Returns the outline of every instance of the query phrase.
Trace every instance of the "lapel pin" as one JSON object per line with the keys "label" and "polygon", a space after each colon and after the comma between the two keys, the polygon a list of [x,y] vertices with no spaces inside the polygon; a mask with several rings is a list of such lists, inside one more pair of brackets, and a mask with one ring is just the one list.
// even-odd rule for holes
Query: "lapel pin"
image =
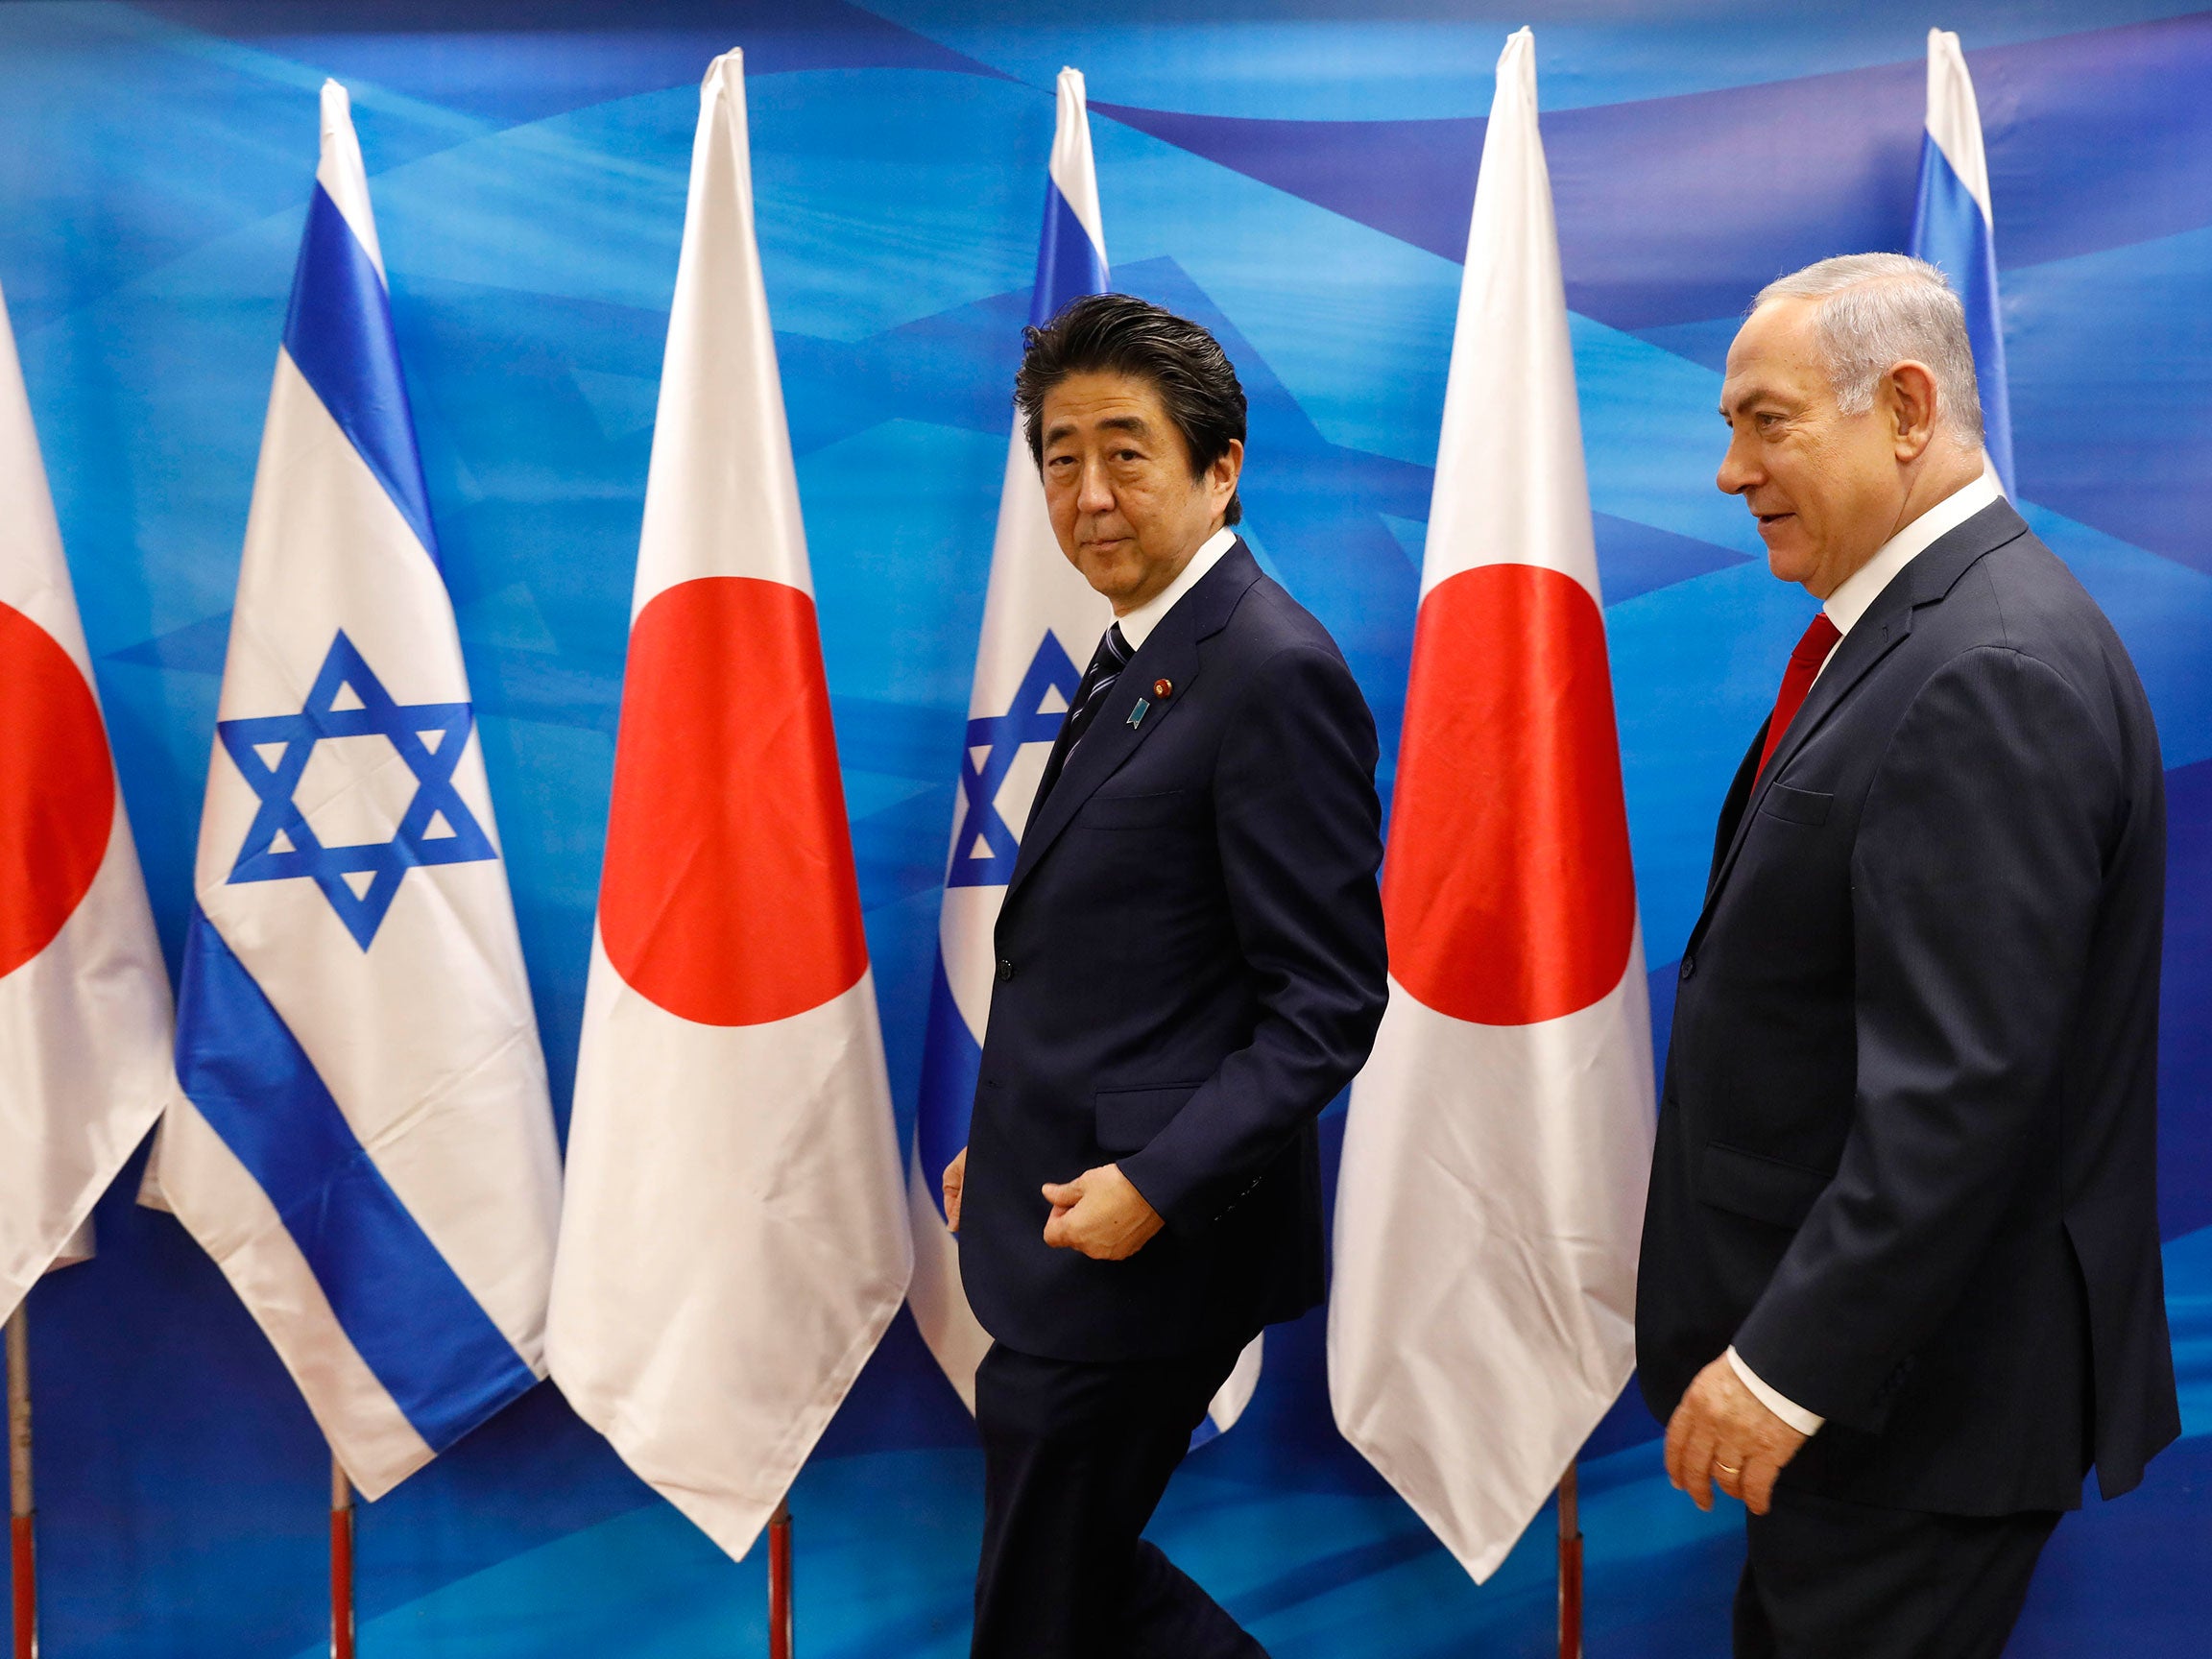
{"label": "lapel pin", "polygon": [[1156,681],[1152,688],[1154,697],[1165,700],[1172,694],[1174,688],[1171,681],[1163,678]]}
{"label": "lapel pin", "polygon": [[1127,724],[1132,728],[1138,728],[1151,706],[1147,700],[1140,696],[1127,718]]}

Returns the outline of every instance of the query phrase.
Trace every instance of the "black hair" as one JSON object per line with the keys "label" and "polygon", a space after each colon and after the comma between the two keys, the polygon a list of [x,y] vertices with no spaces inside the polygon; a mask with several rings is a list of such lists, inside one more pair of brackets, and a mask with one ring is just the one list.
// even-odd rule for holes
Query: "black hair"
{"label": "black hair", "polygon": [[[1043,466],[1042,409],[1047,393],[1074,374],[1106,371],[1142,380],[1154,387],[1185,444],[1194,481],[1246,436],[1247,399],[1235,371],[1215,338],[1201,325],[1131,295],[1109,294],[1078,297],[1044,325],[1024,328],[1024,355],[1016,378],[1015,397],[1034,461]],[[1240,499],[1233,493],[1223,522],[1235,526],[1241,518]]]}

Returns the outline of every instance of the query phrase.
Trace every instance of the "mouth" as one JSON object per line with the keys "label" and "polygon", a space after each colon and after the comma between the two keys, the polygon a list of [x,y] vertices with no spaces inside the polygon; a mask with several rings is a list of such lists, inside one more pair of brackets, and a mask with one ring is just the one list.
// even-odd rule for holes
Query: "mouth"
{"label": "mouth", "polygon": [[1761,513],[1754,511],[1754,516],[1763,534],[1769,532],[1794,517],[1794,513]]}

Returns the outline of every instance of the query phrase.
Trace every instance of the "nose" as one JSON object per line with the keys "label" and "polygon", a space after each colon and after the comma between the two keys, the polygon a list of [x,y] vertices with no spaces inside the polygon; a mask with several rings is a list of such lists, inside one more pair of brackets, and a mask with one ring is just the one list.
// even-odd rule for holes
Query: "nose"
{"label": "nose", "polygon": [[1759,483],[1762,475],[1755,462],[1750,443],[1744,433],[1733,433],[1727,451],[1716,476],[1717,487],[1723,493],[1734,495],[1743,495]]}
{"label": "nose", "polygon": [[1088,456],[1083,463],[1077,488],[1076,504],[1079,512],[1088,515],[1099,515],[1113,511],[1117,503],[1103,459]]}

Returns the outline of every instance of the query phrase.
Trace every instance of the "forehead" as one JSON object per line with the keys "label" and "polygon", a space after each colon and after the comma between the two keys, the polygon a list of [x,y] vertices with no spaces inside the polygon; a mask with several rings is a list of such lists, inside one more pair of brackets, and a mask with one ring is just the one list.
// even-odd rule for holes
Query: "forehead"
{"label": "forehead", "polygon": [[1046,392],[1042,407],[1043,425],[1047,438],[1071,435],[1102,428],[1124,430],[1135,421],[1155,433],[1174,429],[1159,392],[1149,379],[1114,372],[1093,371],[1071,374]]}
{"label": "forehead", "polygon": [[1803,299],[1775,300],[1758,308],[1743,324],[1729,350],[1719,404],[1723,415],[1764,396],[1797,401],[1826,391],[1827,370],[1817,338],[1815,302]]}

